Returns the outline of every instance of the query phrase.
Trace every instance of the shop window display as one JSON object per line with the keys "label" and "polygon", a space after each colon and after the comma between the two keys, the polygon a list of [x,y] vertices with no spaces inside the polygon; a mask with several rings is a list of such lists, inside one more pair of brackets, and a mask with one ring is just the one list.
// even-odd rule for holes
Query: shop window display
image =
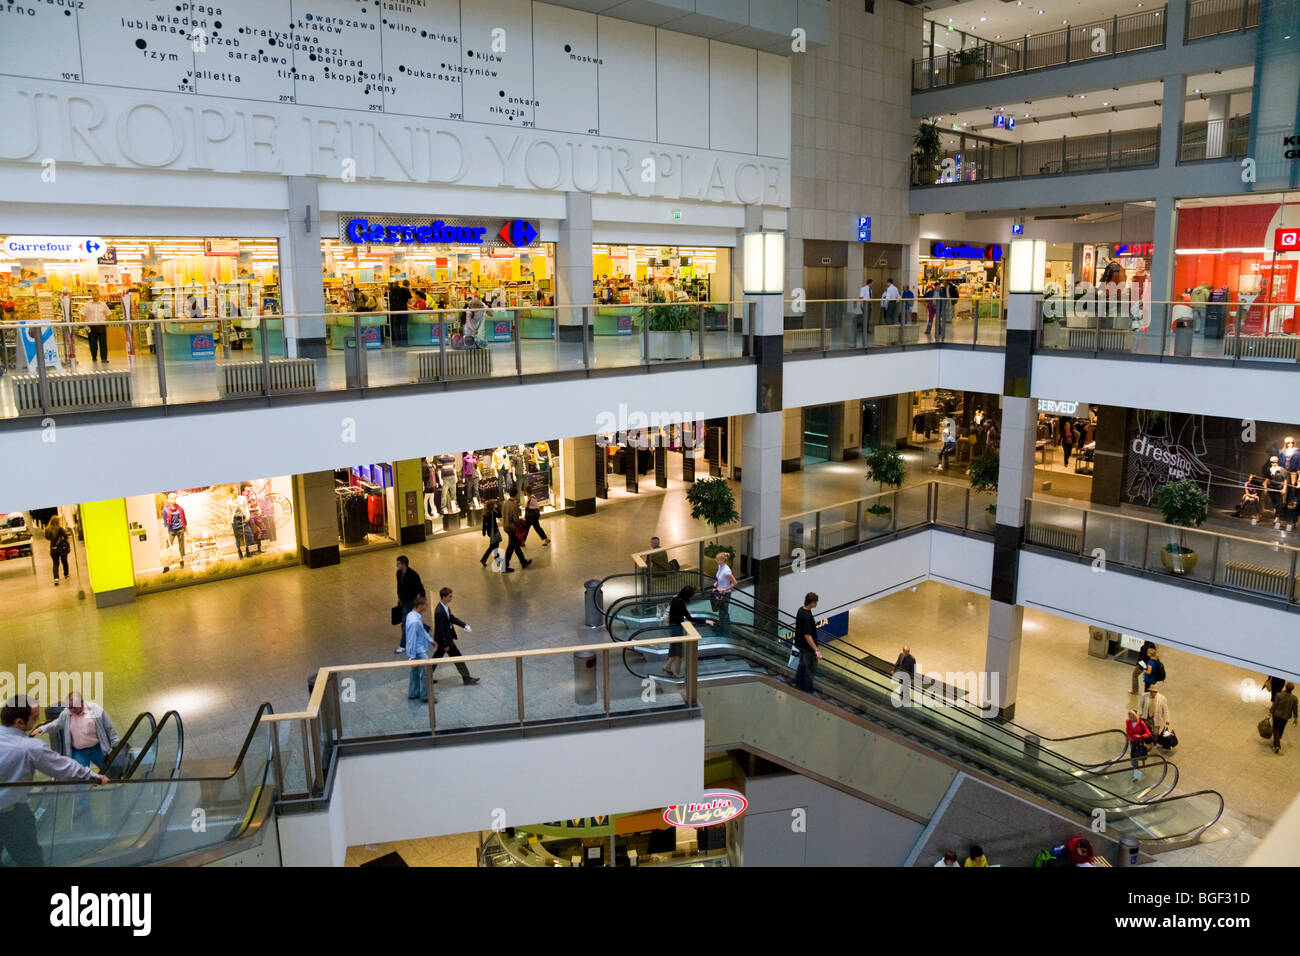
{"label": "shop window display", "polygon": [[339,535],[342,549],[347,550],[370,545],[390,544],[396,540],[396,530],[393,526],[396,513],[394,496],[393,467],[388,462],[335,470],[335,489]]}
{"label": "shop window display", "polygon": [[[104,255],[82,260],[0,260],[0,295],[5,321],[77,321],[95,293],[108,306],[110,321],[139,320],[137,324],[107,328],[108,352],[133,356],[157,351],[154,320],[161,320],[169,360],[212,357],[217,346],[236,350],[257,345],[257,326],[265,319],[271,351],[283,355],[283,319],[264,318],[281,313],[277,239],[235,239],[136,237],[104,237]],[[64,361],[75,363],[74,334],[85,338],[87,331],[70,326],[58,337]]]}
{"label": "shop window display", "polygon": [[126,504],[136,589],[140,591],[171,587],[294,564],[298,561],[296,534],[294,526],[291,479],[282,477],[163,492],[126,498]]}
{"label": "shop window display", "polygon": [[431,531],[439,521],[443,531],[478,530],[485,505],[490,502],[500,503],[510,491],[517,491],[522,502],[534,495],[541,501],[541,514],[553,513],[563,508],[559,486],[559,441],[552,440],[444,454],[423,458],[422,473],[425,491],[425,517]]}
{"label": "shop window display", "polygon": [[730,249],[594,244],[593,249],[593,292],[597,305],[625,305],[660,302],[726,302],[730,288]]}

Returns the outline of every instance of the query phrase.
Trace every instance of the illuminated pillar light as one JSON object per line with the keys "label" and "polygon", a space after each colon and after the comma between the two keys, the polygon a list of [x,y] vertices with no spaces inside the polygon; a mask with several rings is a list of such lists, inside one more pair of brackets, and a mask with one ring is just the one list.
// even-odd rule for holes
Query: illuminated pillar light
{"label": "illuminated pillar light", "polygon": [[744,233],[743,240],[744,257],[742,281],[744,294],[778,294],[784,292],[785,278],[785,261],[784,234],[775,232]]}
{"label": "illuminated pillar light", "polygon": [[1013,294],[1024,293],[1042,293],[1045,288],[1046,244],[1045,240],[1025,239],[1013,239],[1010,243],[1008,278],[1008,291]]}

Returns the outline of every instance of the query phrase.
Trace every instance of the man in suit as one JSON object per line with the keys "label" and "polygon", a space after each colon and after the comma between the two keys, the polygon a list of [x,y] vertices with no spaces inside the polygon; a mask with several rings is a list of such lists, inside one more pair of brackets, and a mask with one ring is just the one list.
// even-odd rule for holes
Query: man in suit
{"label": "man in suit", "polygon": [[420,577],[409,565],[408,558],[404,554],[396,559],[397,600],[401,610],[399,623],[401,639],[395,653],[402,654],[406,652],[406,641],[405,620],[413,608],[417,599],[427,596]]}
{"label": "man in suit", "polygon": [[[440,600],[434,611],[434,639],[437,647],[431,658],[436,659],[445,655],[449,657],[460,657],[461,653],[456,645],[456,626],[462,627],[466,632],[472,632],[471,628],[451,612],[452,588],[443,586],[439,594]],[[474,685],[479,683],[480,679],[472,677],[464,664],[457,662],[456,666],[465,685]]]}

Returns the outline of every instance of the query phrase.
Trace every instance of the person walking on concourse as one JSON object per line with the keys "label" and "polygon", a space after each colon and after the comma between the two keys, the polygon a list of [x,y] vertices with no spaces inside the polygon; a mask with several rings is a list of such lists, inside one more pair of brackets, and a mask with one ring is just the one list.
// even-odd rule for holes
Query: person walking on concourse
{"label": "person walking on concourse", "polygon": [[[451,588],[445,586],[440,589],[440,600],[434,611],[434,627],[433,636],[437,647],[432,656],[435,659],[445,656],[456,658],[462,656],[456,644],[455,626],[461,627],[468,633],[473,630],[467,624],[453,614],[450,607],[453,592]],[[467,666],[457,661],[456,665],[464,684],[468,686],[478,684],[481,679],[470,676]]]}
{"label": "person walking on concourse", "polygon": [[1288,719],[1300,726],[1300,703],[1294,693],[1295,685],[1291,682],[1287,682],[1283,690],[1278,693],[1270,708],[1273,729],[1272,744],[1275,754],[1280,754],[1282,736]]}
{"label": "person walking on concourse", "polygon": [[406,618],[414,607],[416,599],[427,596],[420,577],[417,572],[410,568],[407,556],[403,555],[396,558],[397,601],[400,607],[401,625],[402,629],[400,641],[395,653],[399,654],[406,653]]}
{"label": "person walking on concourse", "polygon": [[[423,619],[423,615],[428,606],[427,598],[422,594],[416,598],[411,611],[404,618],[404,646],[408,659],[412,661],[420,661],[429,659],[429,630]],[[428,671],[424,665],[411,666],[408,684],[408,700],[429,701],[430,689],[427,685]]]}

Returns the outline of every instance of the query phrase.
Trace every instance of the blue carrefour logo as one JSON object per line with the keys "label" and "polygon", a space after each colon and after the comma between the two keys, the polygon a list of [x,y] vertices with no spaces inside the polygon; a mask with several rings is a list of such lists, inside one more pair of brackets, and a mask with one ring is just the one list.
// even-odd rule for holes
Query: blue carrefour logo
{"label": "blue carrefour logo", "polygon": [[87,239],[85,242],[85,248],[87,252],[94,253],[98,252],[103,247],[101,243],[93,239]]}
{"label": "blue carrefour logo", "polygon": [[516,246],[528,246],[537,238],[538,233],[535,227],[527,220],[514,220],[505,224],[498,234],[507,245]]}

